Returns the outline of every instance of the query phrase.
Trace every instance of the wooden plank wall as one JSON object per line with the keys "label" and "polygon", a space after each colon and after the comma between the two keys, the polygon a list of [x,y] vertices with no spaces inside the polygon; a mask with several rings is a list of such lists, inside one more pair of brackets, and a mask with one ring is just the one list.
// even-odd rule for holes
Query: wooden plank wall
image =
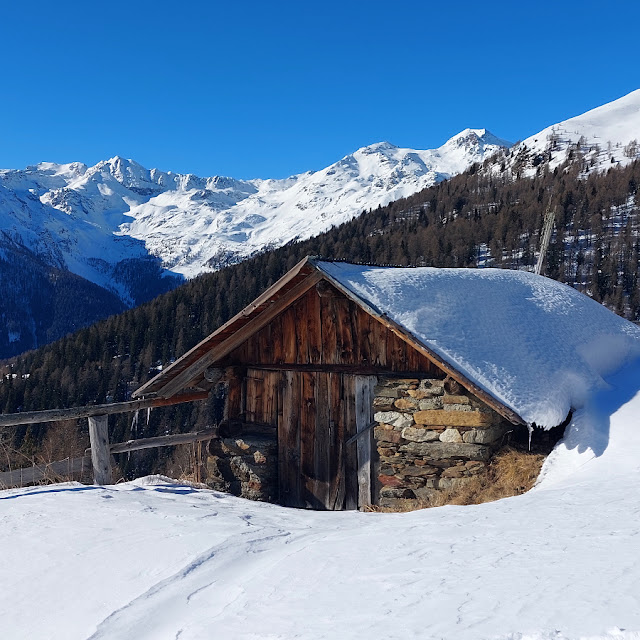
{"label": "wooden plank wall", "polygon": [[229,355],[225,360],[225,364],[267,366],[292,364],[303,365],[348,365],[373,367],[392,372],[423,372],[436,375],[441,373],[434,364],[336,289],[331,296],[320,296],[313,288]]}
{"label": "wooden plank wall", "polygon": [[[358,507],[357,450],[355,443],[347,447],[344,443],[356,433],[355,409],[353,402],[356,376],[334,373],[289,371],[275,372],[279,379],[274,378],[274,372],[251,370],[253,380],[250,384],[254,387],[258,386],[257,378],[260,373],[267,374],[262,388],[263,398],[268,385],[272,387],[270,393],[279,396],[276,420],[278,431],[278,454],[280,501],[285,506],[320,509],[354,509]],[[255,414],[266,420],[267,414]]]}
{"label": "wooden plank wall", "polygon": [[358,508],[372,505],[373,492],[372,465],[373,433],[370,427],[373,420],[373,408],[374,390],[378,379],[374,376],[355,376],[355,414],[356,431],[359,435],[356,441],[357,447]]}

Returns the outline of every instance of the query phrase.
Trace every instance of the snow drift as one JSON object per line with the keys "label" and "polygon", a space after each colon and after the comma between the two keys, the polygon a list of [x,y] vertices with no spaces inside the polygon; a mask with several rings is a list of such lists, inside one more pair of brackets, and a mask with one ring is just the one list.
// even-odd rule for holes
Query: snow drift
{"label": "snow drift", "polygon": [[252,502],[156,477],[109,487],[64,484],[0,492],[0,533],[6,550],[0,568],[0,579],[5,588],[0,604],[3,635],[8,638],[156,640],[160,639],[299,640],[404,640],[408,638],[472,640],[640,640],[640,486],[640,424],[640,360],[606,380],[611,386],[596,393],[576,415],[596,428],[607,447],[596,456],[580,446],[579,464],[565,465],[569,447],[559,449],[554,466],[557,473],[548,473],[537,488],[524,495],[478,506],[437,508],[403,514],[305,511]]}

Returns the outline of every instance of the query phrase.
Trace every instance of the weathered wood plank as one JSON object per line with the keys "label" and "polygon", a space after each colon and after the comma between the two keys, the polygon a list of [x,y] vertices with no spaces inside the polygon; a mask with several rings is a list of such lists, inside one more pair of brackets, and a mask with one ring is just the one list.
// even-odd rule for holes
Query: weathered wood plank
{"label": "weathered wood plank", "polygon": [[[388,336],[387,329],[380,322],[371,322],[371,337],[372,351],[371,356],[374,363],[378,366],[383,367],[387,367],[387,340]],[[389,363],[389,368],[392,368],[392,363]]]}
{"label": "weathered wood plank", "polygon": [[[296,301],[293,307],[295,319],[296,345],[296,358],[293,362],[302,363],[308,363],[308,330],[307,299],[306,295]],[[310,290],[314,291],[315,289]]]}
{"label": "weathered wood plank", "polygon": [[297,351],[296,324],[294,308],[290,308],[281,314],[281,319],[283,338],[283,348],[284,362],[289,363],[295,363],[297,359],[296,355]]}
{"label": "weathered wood plank", "polygon": [[255,414],[255,407],[254,403],[255,399],[254,386],[254,382],[250,374],[253,369],[248,369],[246,375],[243,380],[242,397],[242,404],[243,408],[242,419],[247,422],[257,422]]}
{"label": "weathered wood plank", "polygon": [[345,495],[345,433],[344,414],[342,398],[341,374],[329,373],[329,424],[330,434],[329,438],[331,450],[329,470],[330,475],[329,498],[330,510],[340,510],[344,509]]}
{"label": "weathered wood plank", "polygon": [[227,380],[228,384],[227,391],[227,396],[225,406],[225,419],[230,420],[239,420],[243,412],[242,398],[243,373],[237,368],[227,374]]}
{"label": "weathered wood plank", "polygon": [[216,427],[196,432],[177,434],[148,438],[132,440],[109,445],[111,454],[118,454],[138,450],[167,446],[172,446],[210,440],[216,436],[218,431]]}
{"label": "weathered wood plank", "polygon": [[399,350],[399,341],[396,335],[392,332],[386,330],[386,361],[388,362],[392,369],[405,368],[398,366],[400,360],[401,354]]}
{"label": "weathered wood plank", "polygon": [[270,424],[277,425],[278,415],[279,382],[280,376],[278,372],[271,371],[265,373],[263,388],[264,405],[263,414],[265,423]]}
{"label": "weathered wood plank", "polygon": [[91,456],[93,468],[94,484],[99,485],[108,485],[113,483],[110,454],[110,450],[108,428],[108,414],[88,417],[89,429],[89,434],[91,446]]}
{"label": "weathered wood plank", "polygon": [[263,328],[261,332],[261,339],[258,343],[258,349],[260,350],[259,357],[262,362],[274,362],[274,356],[273,333],[272,329],[276,322],[272,321]]}
{"label": "weathered wood plank", "polygon": [[248,369],[246,381],[247,385],[246,396],[246,421],[261,423],[267,422],[264,417],[263,405],[264,379],[266,372],[253,369]]}
{"label": "weathered wood plank", "polygon": [[354,355],[354,344],[352,328],[351,308],[350,301],[344,297],[338,298],[332,300],[335,309],[336,319],[336,338],[337,342],[336,346],[337,362],[342,363],[352,363],[357,362]]}
{"label": "weathered wood plank", "polygon": [[367,429],[367,433],[356,439],[358,470],[358,508],[362,509],[372,504],[373,491],[372,482],[372,433],[368,428],[373,419],[373,399],[374,389],[377,379],[372,376],[355,376],[355,404],[356,430],[357,434]]}
{"label": "weathered wood plank", "polygon": [[[275,318],[270,324],[271,328],[271,338],[273,342],[273,358],[272,362],[278,364],[285,362],[284,354],[283,333],[283,329],[281,315]],[[263,357],[259,361],[264,362]]]}
{"label": "weathered wood plank", "polygon": [[315,415],[314,470],[315,481],[314,486],[314,494],[319,503],[323,505],[325,509],[331,509],[329,488],[331,479],[330,468],[330,457],[335,453],[330,439],[329,416],[329,384],[328,373],[316,373],[315,400]]}
{"label": "weathered wood plank", "polygon": [[257,340],[259,340],[259,337],[263,335],[265,328],[262,329],[249,339],[245,341],[245,345],[246,355],[248,361],[256,361],[262,362],[261,354],[259,346],[257,344]]}
{"label": "weathered wood plank", "polygon": [[[406,369],[419,370],[421,361],[421,354],[414,349],[411,345],[407,345],[406,352]],[[426,372],[430,371],[432,367],[429,367]]]}
{"label": "weathered wood plank", "polygon": [[[357,448],[353,446],[344,448],[345,468],[345,509],[350,510],[354,510],[358,508],[358,477]],[[345,434],[344,438],[347,440],[356,434],[355,395],[355,376],[349,375],[343,375],[341,378],[341,398],[344,415]]]}
{"label": "weathered wood plank", "polygon": [[280,503],[285,506],[298,507],[304,506],[301,495],[300,454],[300,424],[299,420],[300,404],[300,391],[301,373],[288,371],[281,374],[282,378],[282,419],[278,424],[278,456],[279,478],[279,491]]}
{"label": "weathered wood plank", "polygon": [[153,398],[115,403],[49,410],[16,413],[0,415],[0,427],[4,427],[83,418],[98,415],[106,415],[136,411],[141,409],[165,406],[207,399],[209,395],[208,391],[177,395],[169,399],[159,398]]}
{"label": "weathered wood plank", "polygon": [[335,305],[334,306],[335,298],[323,298],[321,310],[322,314],[321,318],[322,324],[323,345],[322,354],[322,363],[327,364],[336,364],[340,362],[337,355],[337,321]]}
{"label": "weathered wood plank", "polygon": [[361,344],[360,339],[360,318],[364,315],[356,304],[352,301],[348,299],[349,325],[349,329],[351,333],[352,354],[353,362],[354,364],[363,362],[363,357],[360,348]]}
{"label": "weathered wood plank", "polygon": [[308,326],[308,364],[318,364],[322,362],[323,339],[322,334],[321,299],[314,287],[306,294],[307,298]]}
{"label": "weathered wood plank", "polygon": [[357,336],[358,344],[358,350],[359,358],[358,363],[367,366],[373,362],[371,344],[371,317],[358,308],[357,310],[358,320],[357,318],[358,332]]}
{"label": "weathered wood plank", "polygon": [[310,373],[301,373],[301,394],[300,399],[301,403],[300,424],[300,464],[302,499],[304,506],[312,508],[322,508],[322,504],[318,502],[315,493],[316,478],[315,459],[316,405],[315,396],[316,374]]}
{"label": "weathered wood plank", "polygon": [[50,480],[54,481],[63,478],[68,478],[78,474],[82,474],[92,468],[91,456],[83,456],[85,457],[74,458],[26,468],[16,469],[9,471],[0,473],[0,488],[6,489],[14,487],[20,487],[39,482],[43,480]]}

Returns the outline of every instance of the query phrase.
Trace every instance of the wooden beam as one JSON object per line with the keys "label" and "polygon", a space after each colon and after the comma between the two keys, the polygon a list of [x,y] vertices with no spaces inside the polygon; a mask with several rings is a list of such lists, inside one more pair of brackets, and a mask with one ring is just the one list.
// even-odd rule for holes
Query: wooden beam
{"label": "wooden beam", "polygon": [[[161,397],[170,397],[184,387],[201,374],[212,364],[218,361],[243,343],[246,339],[265,326],[294,301],[314,286],[323,276],[316,270],[289,290],[286,294],[271,303],[268,307],[221,342],[168,381],[157,393]],[[256,303],[252,307],[257,307]],[[142,388],[137,393],[138,395]]]}
{"label": "wooden beam", "polygon": [[145,449],[166,446],[171,446],[209,440],[217,436],[217,427],[195,432],[132,440],[110,445],[110,450],[111,454],[116,454]]}
{"label": "wooden beam", "polygon": [[129,412],[138,410],[208,399],[209,391],[204,392],[187,393],[167,398],[155,398],[98,405],[93,405],[69,408],[17,413],[0,415],[0,427],[4,427],[82,418],[99,415],[106,415]]}
{"label": "wooden beam", "polygon": [[94,484],[99,485],[108,485],[113,483],[110,454],[108,427],[108,415],[100,415],[98,416],[92,416],[88,418],[91,447],[91,456],[94,473]]}
{"label": "wooden beam", "polygon": [[32,484],[47,479],[52,480],[56,480],[84,472],[92,468],[91,457],[85,456],[26,468],[17,469],[0,473],[0,488],[5,488],[20,487],[28,484]]}
{"label": "wooden beam", "polygon": [[[425,377],[425,370],[401,371],[392,371],[387,366],[383,366],[351,364],[307,364],[283,363],[281,364],[247,364],[246,366],[251,369],[269,371],[294,371],[309,372],[332,373],[344,373],[358,375],[372,375],[401,378],[418,378]],[[445,378],[444,372],[441,378]]]}

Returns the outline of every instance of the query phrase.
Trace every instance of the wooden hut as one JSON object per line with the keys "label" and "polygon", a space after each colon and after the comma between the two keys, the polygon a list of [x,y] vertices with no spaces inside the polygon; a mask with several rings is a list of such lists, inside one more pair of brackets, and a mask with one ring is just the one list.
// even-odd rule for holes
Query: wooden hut
{"label": "wooden hut", "polygon": [[356,509],[375,503],[393,505],[396,500],[419,499],[463,481],[482,469],[513,425],[524,425],[524,420],[511,408],[474,381],[401,324],[340,281],[329,267],[336,264],[306,258],[242,311],[134,393],[137,398],[169,398],[180,393],[225,388],[225,417],[218,438],[211,443],[213,485],[253,498],[273,500],[287,506],[326,509]]}

